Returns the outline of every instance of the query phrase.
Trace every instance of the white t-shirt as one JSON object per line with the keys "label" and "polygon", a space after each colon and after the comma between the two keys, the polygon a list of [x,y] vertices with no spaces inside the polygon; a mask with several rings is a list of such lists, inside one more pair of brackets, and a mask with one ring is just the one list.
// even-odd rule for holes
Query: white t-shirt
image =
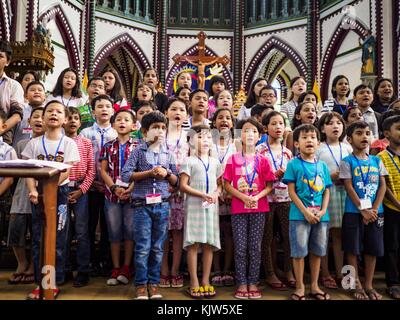
{"label": "white t-shirt", "polygon": [[62,103],[64,106],[69,107],[74,107],[76,108],[83,105],[88,101],[87,97],[83,96],[81,98],[77,98],[73,97],[67,99],[61,96],[58,96],[54,97],[54,96],[50,94],[47,98],[45,104],[53,100],[56,100]]}
{"label": "white t-shirt", "polygon": [[[22,153],[23,158],[41,160],[46,160],[72,164],[80,161],[80,157],[79,153],[78,148],[74,140],[70,138],[63,135],[60,140],[48,140],[45,136],[41,136],[30,140],[25,148]],[[69,184],[69,179],[66,179],[61,185]]]}
{"label": "white t-shirt", "polygon": [[[339,169],[340,164],[342,159],[346,157],[352,153],[352,146],[348,144],[341,141],[340,145],[330,146],[330,150],[325,142],[322,142],[320,146],[316,152],[316,156],[317,160],[324,161],[328,166],[329,171],[331,174],[337,172]],[[331,153],[332,150],[334,157],[334,159]],[[340,151],[340,150],[342,150],[342,155]]]}

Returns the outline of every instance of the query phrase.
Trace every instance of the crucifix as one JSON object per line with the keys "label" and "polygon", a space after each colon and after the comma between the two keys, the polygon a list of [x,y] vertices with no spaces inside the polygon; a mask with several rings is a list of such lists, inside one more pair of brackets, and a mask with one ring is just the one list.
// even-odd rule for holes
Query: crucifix
{"label": "crucifix", "polygon": [[175,63],[179,63],[185,61],[197,67],[198,69],[198,89],[204,89],[205,85],[205,70],[206,66],[209,66],[218,63],[224,65],[224,66],[230,63],[230,58],[226,55],[222,57],[206,56],[206,49],[205,44],[206,34],[202,31],[198,33],[197,38],[199,39],[198,48],[198,56],[185,56],[177,54],[172,58]]}

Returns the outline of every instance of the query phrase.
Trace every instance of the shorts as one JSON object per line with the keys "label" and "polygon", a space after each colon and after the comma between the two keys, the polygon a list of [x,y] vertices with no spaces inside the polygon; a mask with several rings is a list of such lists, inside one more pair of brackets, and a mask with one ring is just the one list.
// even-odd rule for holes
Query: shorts
{"label": "shorts", "polygon": [[133,241],[134,237],[133,210],[129,202],[125,203],[117,203],[111,202],[105,199],[105,216],[109,238],[109,242],[116,242],[124,240],[129,240]]}
{"label": "shorts", "polygon": [[291,258],[303,258],[307,256],[309,252],[317,256],[323,257],[327,253],[329,222],[320,222],[316,224],[312,225],[305,221],[289,221],[289,236],[291,252]]}
{"label": "shorts", "polygon": [[17,247],[25,247],[26,243],[26,236],[28,229],[31,234],[32,232],[32,216],[29,214],[10,214],[8,237],[7,245]]}
{"label": "shorts", "polygon": [[384,255],[384,217],[380,216],[377,221],[365,225],[362,220],[362,215],[357,213],[345,213],[343,217],[342,230],[342,245],[344,253],[349,253],[358,256],[362,254],[367,254],[373,256],[380,257]]}

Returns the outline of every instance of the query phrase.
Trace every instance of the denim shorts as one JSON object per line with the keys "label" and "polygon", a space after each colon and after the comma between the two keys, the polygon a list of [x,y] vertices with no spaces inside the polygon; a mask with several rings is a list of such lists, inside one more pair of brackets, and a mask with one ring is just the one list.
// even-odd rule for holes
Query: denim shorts
{"label": "denim shorts", "polygon": [[8,237],[8,246],[25,247],[26,243],[26,235],[28,231],[32,234],[32,229],[31,214],[10,214],[9,226]]}
{"label": "denim shorts", "polygon": [[303,258],[307,256],[309,252],[315,255],[321,257],[326,255],[328,242],[328,232],[329,222],[320,222],[316,224],[310,224],[306,221],[289,221],[289,235],[291,251],[291,258]]}
{"label": "denim shorts", "polygon": [[125,240],[134,240],[134,232],[133,215],[134,211],[130,203],[119,203],[111,202],[105,199],[105,216],[109,237],[109,241],[113,242]]}

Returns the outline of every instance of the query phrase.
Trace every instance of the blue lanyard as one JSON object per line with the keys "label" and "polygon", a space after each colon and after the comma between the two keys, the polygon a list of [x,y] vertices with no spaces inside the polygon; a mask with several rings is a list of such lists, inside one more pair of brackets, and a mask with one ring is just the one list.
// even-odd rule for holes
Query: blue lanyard
{"label": "blue lanyard", "polygon": [[66,104],[65,106],[63,95],[61,95],[62,104],[66,107],[69,107],[69,104],[72,98],[72,95],[68,100],[67,106]]}
{"label": "blue lanyard", "polygon": [[209,177],[208,173],[210,165],[210,159],[208,159],[208,162],[207,167],[201,158],[199,156],[198,158],[201,162],[202,163],[205,170],[206,176],[206,194],[210,193],[209,192]]}
{"label": "blue lanyard", "polygon": [[[159,166],[160,164],[161,151],[160,149],[160,153],[154,153],[155,164],[152,165],[154,169],[155,166]],[[155,177],[153,180],[153,194],[155,194],[156,193],[157,185]],[[157,154],[157,159],[155,155]]]}
{"label": "blue lanyard", "polygon": [[356,159],[358,167],[359,167],[360,173],[362,179],[363,185],[363,189],[367,185],[370,171],[371,164],[370,163],[370,158],[368,154],[368,170],[366,176],[364,176],[362,169],[361,163],[360,162],[358,158],[353,154],[353,157]]}
{"label": "blue lanyard", "polygon": [[[304,164],[305,161],[300,156],[297,157],[300,159],[302,165],[303,171],[304,176],[307,181],[307,183],[310,193],[311,198],[313,199],[314,197],[314,191],[310,184],[309,178]],[[315,159],[314,161],[315,165],[315,174],[313,184],[314,187],[316,185],[316,181],[318,176],[318,163]],[[312,200],[312,205],[314,205],[314,200]]]}
{"label": "blue lanyard", "polygon": [[104,129],[98,128],[98,130],[101,136],[100,149],[102,149],[104,145],[104,137],[105,133],[109,130],[108,129]]}
{"label": "blue lanyard", "polygon": [[254,163],[253,172],[251,178],[250,177],[247,170],[247,163],[244,155],[242,151],[242,155],[245,167],[246,175],[247,182],[249,186],[249,192],[252,193],[252,186],[254,182],[257,169],[258,165],[258,155],[256,155]]}
{"label": "blue lanyard", "polygon": [[127,143],[123,144],[120,144],[119,153],[120,151],[120,159],[119,157],[120,163],[120,172],[121,172],[124,166],[125,162],[125,151]]}
{"label": "blue lanyard", "polygon": [[[182,136],[182,134],[183,130],[181,130],[179,138],[176,143],[176,145],[174,149],[172,150],[171,151],[175,153],[177,156],[178,150],[178,149]],[[167,141],[166,145],[168,150],[169,150],[168,139],[168,132],[166,137]]]}
{"label": "blue lanyard", "polygon": [[45,144],[44,138],[44,134],[42,137],[42,145],[45,153],[46,159],[46,160],[51,161],[56,161],[56,158],[59,151],[59,149],[63,140],[64,136],[63,134],[56,149],[53,160],[50,160],[49,157]]}
{"label": "blue lanyard", "polygon": [[333,152],[330,147],[328,143],[326,143],[327,146],[338,168],[340,167],[340,162],[342,159],[342,147],[341,143],[339,143],[340,149],[340,158],[339,163],[336,159],[333,153]]}
{"label": "blue lanyard", "polygon": [[0,86],[5,82],[6,78],[4,78],[6,77],[2,78],[0,82]]}
{"label": "blue lanyard", "polygon": [[271,156],[274,167],[277,172],[281,167],[282,169],[284,155],[283,150],[283,145],[282,145],[281,162],[278,169],[277,165],[273,154],[273,153],[268,141],[268,137],[266,142],[268,149]]}
{"label": "blue lanyard", "polygon": [[[387,150],[387,152],[391,160],[399,173],[400,173],[400,169],[396,163],[394,159],[394,155],[393,157],[390,152]],[[400,161],[400,157],[398,155],[398,157]]]}
{"label": "blue lanyard", "polygon": [[192,117],[189,118],[190,127],[192,127]]}
{"label": "blue lanyard", "polygon": [[230,143],[231,139],[230,138],[228,144],[227,149],[223,157],[221,159],[219,155],[219,150],[218,143],[216,143],[216,147],[218,155],[218,158],[221,165],[224,161],[224,160],[226,157],[230,149],[231,144]]}

